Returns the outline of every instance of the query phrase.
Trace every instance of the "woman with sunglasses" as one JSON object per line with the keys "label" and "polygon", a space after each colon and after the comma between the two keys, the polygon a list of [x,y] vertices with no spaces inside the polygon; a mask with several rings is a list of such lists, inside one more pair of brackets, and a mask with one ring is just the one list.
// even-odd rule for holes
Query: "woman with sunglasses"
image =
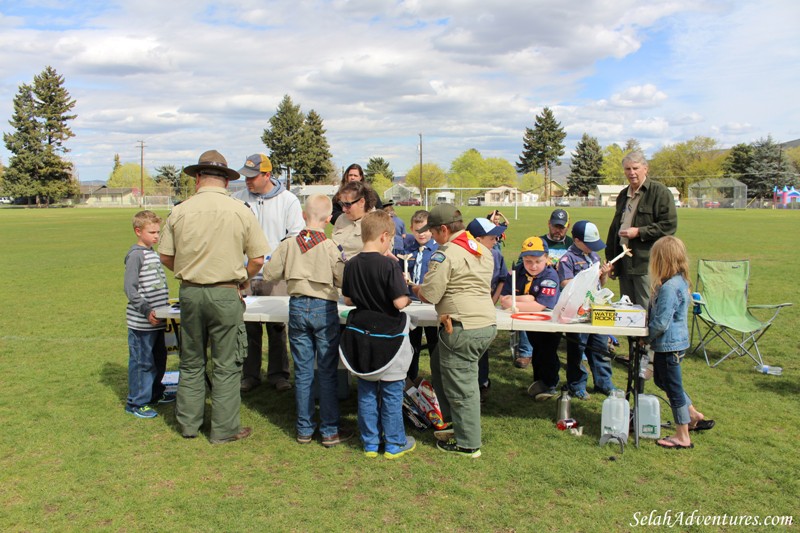
{"label": "woman with sunglasses", "polygon": [[[359,182],[366,183],[363,169],[359,164],[353,163],[347,167],[343,173],[339,190],[333,199],[333,210],[330,223],[335,224],[338,219],[343,212],[340,197],[343,188],[347,183],[354,182]],[[376,193],[373,206],[378,209],[382,208],[382,204]]]}
{"label": "woman with sunglasses", "polygon": [[368,184],[358,181],[353,181],[345,184],[340,190],[338,195],[344,216],[340,216],[334,225],[334,229],[331,237],[343,250],[346,261],[361,252],[363,245],[361,237],[361,220],[367,212],[374,210],[377,196]]}

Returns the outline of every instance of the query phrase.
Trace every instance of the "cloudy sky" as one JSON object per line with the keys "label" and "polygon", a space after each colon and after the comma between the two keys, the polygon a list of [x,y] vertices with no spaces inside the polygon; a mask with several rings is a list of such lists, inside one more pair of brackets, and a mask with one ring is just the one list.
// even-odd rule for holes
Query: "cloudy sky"
{"label": "cloudy sky", "polygon": [[[323,118],[337,169],[378,155],[388,160],[398,175],[418,161],[418,134],[423,133],[423,159],[448,169],[453,158],[473,147],[487,157],[501,157],[516,163],[522,147],[522,135],[543,107],[549,106],[567,131],[566,148],[570,152],[585,131],[606,145],[636,138],[650,155],[663,146],[701,135],[717,139],[722,148],[772,135],[779,142],[800,138],[800,108],[796,92],[800,86],[800,2],[793,0],[732,1],[728,0],[583,0],[579,1],[533,0],[216,0],[104,0],[0,0],[0,129],[6,132],[17,88],[50,65],[66,78],[66,86],[76,101],[75,137],[67,143],[82,180],[107,179],[117,152],[124,162],[139,162],[138,140],[145,143],[145,167],[194,164],[202,150],[217,148],[238,168],[248,154],[267,151],[259,139],[285,93],[306,112],[314,108]],[[3,145],[0,158],[6,165],[10,155]]]}

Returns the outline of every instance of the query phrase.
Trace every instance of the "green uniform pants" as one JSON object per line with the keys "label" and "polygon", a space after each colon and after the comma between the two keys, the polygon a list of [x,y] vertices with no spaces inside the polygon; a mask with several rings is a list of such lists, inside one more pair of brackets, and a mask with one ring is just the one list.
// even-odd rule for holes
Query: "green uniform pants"
{"label": "green uniform pants", "polygon": [[453,322],[453,333],[447,334],[443,328],[439,328],[439,341],[430,358],[432,381],[445,421],[452,421],[458,446],[465,448],[481,448],[480,397],[478,379],[478,361],[496,336],[497,330],[495,325],[465,331],[460,322]]}
{"label": "green uniform pants", "polygon": [[243,317],[245,305],[236,289],[231,287],[197,287],[181,286],[180,293],[182,335],[179,384],[176,407],[176,418],[183,435],[197,435],[204,419],[206,388],[204,377],[206,369],[206,347],[210,347],[213,365],[211,398],[212,404],[210,439],[224,439],[240,432],[240,387],[242,363],[246,355],[247,340]]}

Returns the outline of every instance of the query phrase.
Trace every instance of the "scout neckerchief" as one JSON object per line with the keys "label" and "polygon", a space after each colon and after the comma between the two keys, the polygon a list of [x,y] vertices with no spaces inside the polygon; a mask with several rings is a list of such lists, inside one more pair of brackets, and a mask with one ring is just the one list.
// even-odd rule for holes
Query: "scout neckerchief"
{"label": "scout neckerchief", "polygon": [[304,229],[297,235],[296,240],[300,248],[302,253],[305,253],[318,244],[326,240],[327,238],[324,232],[306,229]]}
{"label": "scout neckerchief", "polygon": [[481,256],[482,254],[478,245],[478,243],[474,238],[468,231],[464,231],[464,232],[454,239],[451,242],[461,247],[466,250],[473,255],[477,256]]}

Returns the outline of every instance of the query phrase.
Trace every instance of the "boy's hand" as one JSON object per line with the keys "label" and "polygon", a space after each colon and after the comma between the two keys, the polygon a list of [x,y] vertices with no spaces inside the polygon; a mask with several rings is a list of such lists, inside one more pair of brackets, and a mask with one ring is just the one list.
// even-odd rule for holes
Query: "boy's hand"
{"label": "boy's hand", "polygon": [[151,310],[151,311],[148,316],[148,321],[149,321],[151,325],[156,326],[160,325],[161,321],[161,319],[157,318],[154,310]]}

